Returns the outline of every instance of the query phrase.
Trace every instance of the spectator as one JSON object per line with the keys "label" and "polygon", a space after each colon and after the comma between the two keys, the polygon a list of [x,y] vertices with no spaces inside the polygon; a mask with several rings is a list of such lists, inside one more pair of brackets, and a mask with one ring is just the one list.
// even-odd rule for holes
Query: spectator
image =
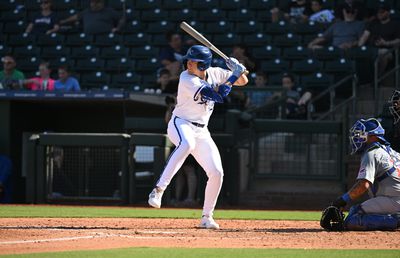
{"label": "spectator", "polygon": [[41,9],[40,13],[33,17],[25,31],[27,33],[31,33],[36,35],[43,34],[50,34],[58,31],[59,29],[57,15],[51,10],[52,2],[51,0],[41,0],[40,3],[40,7]]}
{"label": "spectator", "polygon": [[256,69],[256,64],[254,60],[253,60],[251,56],[248,52],[248,48],[243,44],[236,44],[238,45],[234,45],[232,51],[231,56],[235,58],[246,67],[248,71],[254,71],[255,67]]}
{"label": "spectator", "polygon": [[271,9],[271,18],[272,22],[277,22],[283,18],[283,19],[291,22],[294,23],[304,22],[308,20],[308,16],[312,13],[312,11],[309,4],[307,0],[298,0],[294,1],[290,1],[288,5],[284,10],[283,8],[283,14],[278,7],[275,7]]}
{"label": "spectator", "polygon": [[87,34],[115,33],[121,30],[122,27],[125,23],[125,15],[121,16],[118,12],[111,8],[104,6],[104,0],[90,0],[90,7],[77,14],[71,16],[65,19],[60,21],[60,25],[67,23],[80,21],[81,19],[83,22],[83,32]]}
{"label": "spectator", "polygon": [[312,0],[311,3],[311,8],[313,13],[311,15],[309,19],[309,21],[313,22],[322,23],[331,23],[335,18],[331,10],[325,9],[323,9],[323,5],[322,0]]}
{"label": "spectator", "polygon": [[2,60],[3,64],[3,69],[0,73],[0,89],[21,89],[23,84],[23,80],[25,79],[24,73],[16,69],[16,62],[15,58],[11,55],[5,55]]}
{"label": "spectator", "polygon": [[12,192],[11,194],[12,188],[11,181],[12,165],[11,161],[7,156],[1,155],[0,155],[0,203],[10,203],[12,198]]}
{"label": "spectator", "polygon": [[358,45],[361,46],[367,43],[372,46],[379,48],[378,53],[378,71],[381,75],[385,70],[389,62],[393,59],[393,55],[389,53],[391,48],[398,47],[400,44],[400,32],[399,28],[400,24],[396,21],[392,21],[390,15],[390,7],[386,4],[381,4],[377,11],[377,20],[374,21],[367,26],[362,36],[359,40]]}
{"label": "spectator", "polygon": [[342,10],[344,17],[344,21],[338,21],[333,24],[325,31],[321,37],[318,37],[310,42],[307,46],[312,49],[321,48],[324,43],[330,42],[334,46],[343,49],[347,49],[358,46],[358,40],[361,36],[363,32],[364,28],[364,22],[355,20],[357,9],[347,6]]}
{"label": "spectator", "polygon": [[55,80],[51,78],[50,77],[51,70],[49,68],[49,62],[41,62],[39,66],[39,72],[40,76],[39,77],[35,77],[25,80],[24,83],[26,88],[32,90],[42,90],[53,91],[54,89]]}
{"label": "spectator", "polygon": [[159,59],[163,68],[165,68],[170,71],[171,77],[177,80],[179,75],[182,70],[182,58],[186,53],[188,48],[188,44],[183,43],[181,35],[175,32],[167,32],[166,37],[168,44],[169,45],[161,49],[159,55]]}
{"label": "spectator", "polygon": [[344,20],[344,16],[342,11],[344,7],[345,8],[349,8],[356,9],[357,11],[355,18],[357,20],[363,21],[366,17],[367,11],[365,4],[361,1],[357,0],[344,0],[344,2],[340,4],[337,5],[335,9],[335,17],[341,20]]}
{"label": "spectator", "polygon": [[256,73],[255,82],[255,88],[259,89],[260,90],[252,91],[248,91],[247,94],[247,99],[246,108],[252,110],[250,109],[255,109],[264,106],[272,95],[272,92],[264,90],[267,85],[268,78],[266,73],[260,71]]}
{"label": "spectator", "polygon": [[162,93],[172,94],[176,94],[178,86],[178,80],[171,78],[171,74],[169,70],[164,68],[159,71],[159,75],[157,81],[157,88],[161,90]]}
{"label": "spectator", "polygon": [[58,74],[59,78],[54,84],[56,90],[69,91],[80,91],[80,86],[78,81],[74,77],[70,76],[70,72],[68,67],[66,66],[62,66],[58,68]]}

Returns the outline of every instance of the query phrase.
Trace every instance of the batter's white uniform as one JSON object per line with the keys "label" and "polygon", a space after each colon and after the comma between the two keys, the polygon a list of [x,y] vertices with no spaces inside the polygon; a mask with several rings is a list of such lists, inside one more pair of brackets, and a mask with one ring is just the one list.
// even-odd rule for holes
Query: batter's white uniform
{"label": "batter's white uniform", "polygon": [[211,136],[207,126],[214,107],[214,101],[206,100],[203,99],[200,92],[202,88],[208,85],[216,86],[225,83],[232,74],[230,71],[215,67],[211,67],[206,70],[206,82],[195,75],[188,74],[187,70],[181,73],[178,87],[177,100],[177,104],[173,112],[171,119],[168,124],[168,136],[171,141],[176,147],[170,156],[159,180],[156,185],[163,190],[169,185],[173,177],[181,167],[189,154],[192,154],[197,161],[207,173],[208,179],[205,191],[205,197],[203,209],[203,215],[213,216],[213,213],[223,180],[223,171],[221,159],[218,149]]}

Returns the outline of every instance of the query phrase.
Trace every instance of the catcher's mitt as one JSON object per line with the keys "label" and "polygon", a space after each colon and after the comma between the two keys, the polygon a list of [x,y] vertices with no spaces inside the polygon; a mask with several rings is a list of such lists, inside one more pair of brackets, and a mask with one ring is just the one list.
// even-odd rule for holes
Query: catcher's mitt
{"label": "catcher's mitt", "polygon": [[321,227],[329,231],[343,231],[344,229],[344,215],[342,211],[338,208],[334,206],[328,206],[322,213],[321,220],[320,218],[320,223]]}

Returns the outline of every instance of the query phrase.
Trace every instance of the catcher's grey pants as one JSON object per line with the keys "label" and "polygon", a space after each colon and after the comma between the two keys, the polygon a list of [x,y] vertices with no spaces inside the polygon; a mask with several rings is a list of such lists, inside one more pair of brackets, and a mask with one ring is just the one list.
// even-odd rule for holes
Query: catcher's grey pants
{"label": "catcher's grey pants", "polygon": [[221,159],[219,151],[210,134],[206,126],[202,128],[194,125],[189,121],[173,116],[168,124],[168,136],[171,141],[176,147],[169,158],[162,174],[156,186],[164,190],[169,185],[173,177],[181,167],[189,154],[191,154],[206,172],[208,179],[205,191],[205,197],[203,209],[203,215],[212,216],[221,188],[223,180],[223,171]]}
{"label": "catcher's grey pants", "polygon": [[373,198],[369,199],[361,204],[361,207],[364,212],[368,214],[393,214],[400,213],[400,197],[399,197],[378,196]]}

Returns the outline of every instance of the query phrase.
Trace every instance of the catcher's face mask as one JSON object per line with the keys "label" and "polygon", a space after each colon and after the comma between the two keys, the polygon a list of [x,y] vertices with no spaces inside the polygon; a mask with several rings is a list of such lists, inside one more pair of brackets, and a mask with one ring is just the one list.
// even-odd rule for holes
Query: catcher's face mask
{"label": "catcher's face mask", "polygon": [[394,120],[394,124],[398,123],[400,120],[400,91],[398,91],[396,90],[391,97],[389,101],[390,107],[389,105],[389,110],[392,115]]}
{"label": "catcher's face mask", "polygon": [[386,144],[387,142],[383,137],[385,132],[379,121],[374,118],[366,119],[361,119],[356,122],[350,130],[350,142],[352,150],[351,154],[363,151],[367,141],[369,135],[375,135]]}

